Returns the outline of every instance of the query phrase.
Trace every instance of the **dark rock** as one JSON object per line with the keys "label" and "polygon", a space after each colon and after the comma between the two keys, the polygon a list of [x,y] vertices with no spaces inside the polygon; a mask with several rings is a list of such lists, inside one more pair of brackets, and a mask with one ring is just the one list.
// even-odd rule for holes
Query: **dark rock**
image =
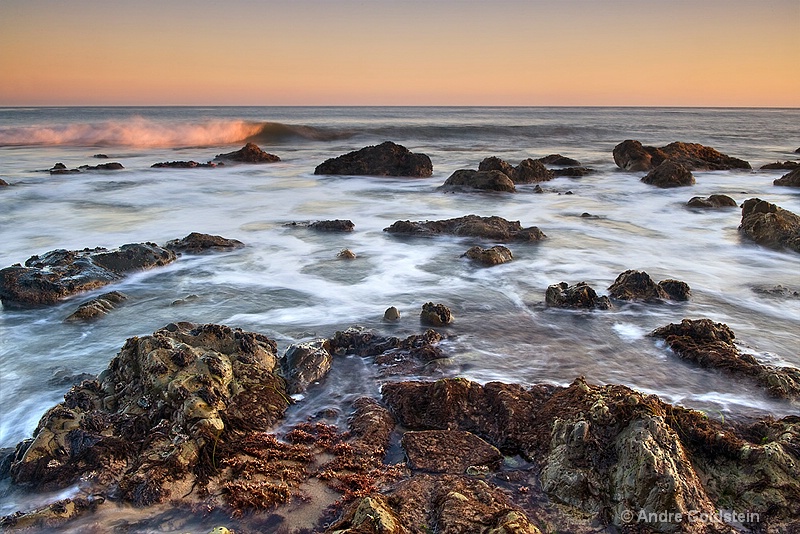
{"label": "dark rock", "polygon": [[553,169],[552,171],[555,176],[580,177],[595,173],[596,172],[594,169],[583,167],[565,167],[567,168]]}
{"label": "dark rock", "polygon": [[102,159],[108,159],[108,156],[105,154],[100,153],[92,156],[93,158]]}
{"label": "dark rock", "polygon": [[112,162],[108,163],[100,164],[95,166],[83,165],[78,168],[83,171],[88,170],[110,171],[119,170],[124,169],[123,165],[117,162]]}
{"label": "dark rock", "polygon": [[421,324],[434,327],[445,326],[453,322],[453,318],[452,313],[448,307],[442,304],[435,304],[431,302],[423,304],[420,316]]}
{"label": "dark rock", "polygon": [[796,169],[800,167],[800,162],[788,161],[782,162],[778,161],[778,162],[767,164],[759,168],[762,170],[792,170]]}
{"label": "dark rock", "polygon": [[353,231],[355,224],[349,220],[326,220],[324,221],[320,221],[314,222],[308,225],[308,228],[319,231],[326,232],[349,232]]}
{"label": "dark rock", "polygon": [[85,373],[76,373],[66,367],[60,366],[53,368],[53,375],[47,380],[48,386],[57,387],[67,386],[68,387],[81,384],[84,380],[92,380],[96,378],[96,375]]}
{"label": "dark rock", "polygon": [[6,186],[10,185],[7,182],[1,179],[0,180],[0,187]]}
{"label": "dark rock", "polygon": [[169,241],[163,247],[176,253],[199,254],[207,252],[227,251],[241,248],[245,246],[242,242],[234,239],[230,239],[215,235],[193,232],[183,238]]}
{"label": "dark rock", "polygon": [[428,177],[432,175],[433,167],[430,159],[427,155],[410,152],[407,148],[389,141],[376,146],[369,146],[353,152],[348,153],[338,157],[329,159],[315,168],[314,175],[356,175],[379,176],[412,177]]}
{"label": "dark rock", "polygon": [[615,147],[613,151],[614,161],[620,168],[631,171],[649,171],[659,166],[666,160],[670,160],[683,166],[689,171],[712,170],[751,169],[750,164],[745,161],[725,155],[712,148],[694,143],[675,142],[660,148],[644,146],[638,141],[626,140]]}
{"label": "dark rock", "polygon": [[742,206],[742,220],[739,229],[746,237],[761,245],[776,249],[787,248],[796,252],[800,252],[800,216],[758,198],[754,198],[745,201]]}
{"label": "dark rock", "polygon": [[286,379],[288,392],[292,394],[303,393],[313,383],[320,380],[326,376],[331,368],[333,358],[328,349],[329,344],[324,339],[310,342],[294,344],[289,347],[280,361],[281,375]]}
{"label": "dark rock", "polygon": [[679,324],[670,324],[655,330],[649,335],[664,339],[673,351],[684,360],[695,363],[704,368],[718,369],[728,374],[753,380],[775,397],[794,399],[800,398],[800,369],[789,367],[776,367],[763,364],[757,361],[752,355],[740,353],[734,342],[735,334],[727,325],[706,319],[693,320],[685,319]]}
{"label": "dark rock", "polygon": [[561,283],[549,286],[546,291],[546,305],[554,307],[566,308],[611,309],[611,304],[607,296],[598,296],[594,289],[584,282],[581,282],[573,286],[569,286],[565,281]]}
{"label": "dark rock", "polygon": [[536,183],[553,179],[554,173],[546,168],[541,161],[529,158],[521,161],[515,168],[508,163],[497,157],[490,157],[485,159],[479,164],[478,171],[498,171],[509,177],[514,184]]}
{"label": "dark rock", "polygon": [[50,175],[71,174],[78,173],[81,171],[78,169],[68,169],[64,164],[59,162],[54,165],[49,171]]}
{"label": "dark rock", "polygon": [[76,311],[67,317],[66,321],[72,322],[77,321],[84,321],[94,319],[106,315],[118,305],[127,299],[126,295],[117,291],[111,291],[80,305]]}
{"label": "dark rock", "polygon": [[429,430],[427,431],[410,431],[405,433],[402,438],[401,443],[407,455],[408,464],[411,469],[437,473],[465,474],[470,467],[479,468],[484,467],[490,470],[496,470],[502,462],[503,457],[499,450],[473,434],[469,432],[454,430]]}
{"label": "dark rock", "polygon": [[642,182],[662,188],[669,188],[693,185],[695,181],[694,177],[691,172],[682,165],[670,160],[664,162],[654,169],[641,179]]}
{"label": "dark rock", "polygon": [[507,247],[500,245],[496,245],[490,248],[484,249],[478,246],[471,247],[463,256],[466,257],[483,265],[490,266],[498,265],[512,261],[513,257],[511,252]]}
{"label": "dark rock", "polygon": [[547,165],[553,165],[567,167],[580,167],[581,163],[577,160],[557,154],[552,154],[536,160]]}
{"label": "dark rock", "polygon": [[478,171],[498,171],[504,174],[510,178],[514,173],[514,167],[507,162],[496,156],[492,156],[486,158],[479,163]]}
{"label": "dark rock", "polygon": [[279,157],[264,151],[254,143],[248,142],[242,149],[228,153],[220,154],[215,157],[215,160],[225,160],[243,163],[249,163],[253,164],[262,163],[268,163],[280,161]]}
{"label": "dark rock", "polygon": [[430,374],[437,369],[437,362],[445,357],[442,351],[437,345],[443,336],[431,328],[422,334],[409,336],[404,339],[382,336],[371,330],[356,327],[352,327],[342,331],[337,331],[333,337],[329,339],[329,351],[336,356],[352,354],[364,357],[371,357],[374,363],[380,367],[379,375],[386,376],[416,374]]}
{"label": "dark rock", "polygon": [[800,187],[800,167],[793,170],[789,173],[785,175],[780,178],[773,181],[774,185],[782,186],[795,187]]}
{"label": "dark rock", "polygon": [[485,171],[476,171],[468,169],[461,169],[454,172],[445,182],[440,189],[450,191],[472,189],[503,192],[515,192],[516,190],[514,183],[507,175],[497,170]]}
{"label": "dark rock", "polygon": [[488,239],[498,242],[519,241],[537,241],[547,237],[536,227],[522,228],[519,221],[508,221],[498,216],[486,217],[480,217],[476,215],[469,215],[459,218],[436,221],[415,222],[407,221],[397,221],[384,230],[390,233],[423,236],[431,236],[444,234],[468,237],[476,237]]}
{"label": "dark rock", "polygon": [[214,168],[218,166],[215,162],[200,163],[193,161],[170,161],[168,162],[159,162],[152,165],[151,164],[151,168]]}
{"label": "dark rock", "polygon": [[670,300],[677,301],[688,301],[691,295],[690,287],[685,282],[671,279],[659,281],[658,285],[667,295]]}
{"label": "dark rock", "polygon": [[124,245],[117,249],[110,250],[102,248],[86,249],[81,251],[53,250],[41,256],[33,256],[26,261],[24,266],[16,265],[0,270],[0,298],[4,305],[31,305],[52,304],[65,297],[100,287],[119,280],[127,273],[165,265],[175,260],[177,256],[171,251],[150,243]]}
{"label": "dark rock", "polygon": [[674,300],[681,301],[688,300],[691,293],[688,285],[684,282],[676,280],[665,280],[656,284],[645,271],[627,270],[619,275],[615,281],[609,288],[609,294],[613,299],[652,302],[663,300]]}
{"label": "dark rock", "polygon": [[737,207],[736,201],[727,195],[718,194],[714,194],[704,199],[700,197],[694,197],[688,201],[687,205],[691,207],[700,208],[714,208],[733,207]]}

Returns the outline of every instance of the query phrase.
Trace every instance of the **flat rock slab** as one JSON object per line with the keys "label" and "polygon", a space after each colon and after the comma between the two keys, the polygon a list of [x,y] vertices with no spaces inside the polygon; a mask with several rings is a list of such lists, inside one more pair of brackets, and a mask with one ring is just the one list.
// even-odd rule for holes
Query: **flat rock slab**
{"label": "flat rock slab", "polygon": [[487,468],[494,471],[500,466],[503,457],[498,449],[477,436],[467,431],[451,430],[430,430],[428,431],[409,431],[404,434],[401,443],[406,452],[409,468],[437,473],[465,474],[469,468]]}
{"label": "flat rock slab", "polygon": [[463,217],[445,220],[417,222],[407,221],[397,221],[383,231],[391,233],[420,236],[450,235],[483,238],[501,242],[516,241],[538,241],[547,237],[537,226],[523,228],[519,221],[509,221],[499,216],[483,217],[475,215],[468,215]]}

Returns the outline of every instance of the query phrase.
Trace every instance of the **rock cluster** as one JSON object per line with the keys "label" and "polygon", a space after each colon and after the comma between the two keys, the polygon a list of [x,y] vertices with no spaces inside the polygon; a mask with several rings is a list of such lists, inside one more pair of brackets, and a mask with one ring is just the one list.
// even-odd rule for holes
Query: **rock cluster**
{"label": "rock cluster", "polygon": [[445,182],[440,189],[447,190],[459,190],[472,189],[505,192],[516,192],[515,184],[535,183],[550,180],[555,177],[555,173],[545,167],[542,161],[529,158],[522,161],[515,167],[500,158],[494,156],[486,158],[480,162],[477,170],[467,169],[456,170]]}
{"label": "rock cluster", "polygon": [[786,248],[800,253],[800,217],[792,212],[783,209],[775,205],[757,198],[753,198],[745,201],[742,206],[742,218],[739,230],[743,235],[761,245],[777,249]]}
{"label": "rock cluster", "polygon": [[444,234],[459,236],[484,238],[498,242],[519,241],[538,241],[547,237],[538,227],[523,228],[519,221],[509,221],[498,216],[484,217],[473,215],[468,215],[463,217],[445,220],[417,222],[407,221],[398,221],[383,230],[389,233],[422,236],[432,236]]}
{"label": "rock cluster", "polygon": [[314,175],[356,175],[379,176],[408,177],[430,177],[434,169],[430,159],[427,155],[419,153],[413,153],[403,146],[390,141],[386,141],[376,146],[370,146],[327,160],[315,168]]}
{"label": "rock cluster", "polygon": [[645,271],[627,270],[619,275],[615,281],[608,289],[612,298],[622,300],[655,301],[665,300],[684,301],[688,300],[690,296],[690,287],[684,282],[670,279],[655,283]]}
{"label": "rock cluster", "polygon": [[100,164],[95,166],[83,165],[77,168],[69,169],[62,163],[56,163],[49,171],[50,175],[71,174],[79,173],[85,171],[112,171],[125,169],[119,162],[111,162],[109,163]]}
{"label": "rock cluster", "polygon": [[572,286],[565,282],[560,283],[552,285],[547,288],[545,298],[547,306],[563,308],[575,308],[598,309],[606,310],[611,308],[611,304],[607,296],[598,296],[595,290],[584,281]]}
{"label": "rock cluster", "polygon": [[620,168],[630,171],[651,171],[666,161],[671,161],[680,165],[689,171],[706,170],[750,169],[751,167],[748,162],[723,154],[712,148],[696,143],[675,142],[660,148],[645,146],[640,142],[635,140],[626,140],[614,147],[612,154],[615,162]]}

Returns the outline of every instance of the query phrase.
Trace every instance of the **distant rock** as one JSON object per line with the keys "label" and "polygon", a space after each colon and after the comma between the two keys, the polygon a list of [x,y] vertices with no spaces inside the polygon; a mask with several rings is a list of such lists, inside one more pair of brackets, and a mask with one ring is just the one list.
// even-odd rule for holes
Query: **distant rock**
{"label": "distant rock", "polygon": [[225,238],[221,236],[193,232],[181,239],[172,240],[166,243],[164,247],[176,253],[200,254],[207,252],[214,252],[234,250],[246,246],[241,241]]}
{"label": "distant rock", "polygon": [[688,284],[675,280],[665,280],[656,284],[645,271],[627,270],[619,275],[613,284],[608,288],[610,297],[620,300],[653,302],[663,300],[671,300],[684,301],[689,299],[691,293]]}
{"label": "distant rock", "polygon": [[58,162],[48,171],[52,175],[71,174],[75,174],[81,171],[77,169],[69,169],[62,163]]}
{"label": "distant rock", "polygon": [[413,153],[403,146],[389,141],[376,146],[370,146],[327,160],[315,168],[314,175],[356,175],[406,177],[428,177],[432,175],[433,167],[431,160],[427,155],[419,153]]}
{"label": "distant rock", "polygon": [[228,153],[220,154],[215,157],[215,160],[224,160],[242,163],[248,163],[252,164],[278,162],[280,159],[277,155],[270,154],[264,151],[254,143],[248,142],[242,149]]}
{"label": "distant rock", "polygon": [[673,161],[668,160],[662,163],[657,167],[649,172],[646,176],[641,179],[642,182],[662,188],[669,188],[687,186],[695,184],[695,179],[691,172],[682,165]]}
{"label": "distant rock", "polygon": [[608,297],[604,296],[598,296],[594,289],[584,282],[571,286],[565,282],[549,286],[546,291],[545,297],[547,306],[563,308],[575,308],[598,309],[606,310],[612,307]]}
{"label": "distant rock", "polygon": [[166,162],[161,162],[151,165],[151,168],[214,168],[218,166],[218,164],[213,162],[201,163],[194,161],[170,161]]}
{"label": "distant rock", "polygon": [[580,167],[581,163],[577,160],[557,154],[552,154],[545,157],[536,160],[546,165],[553,165],[567,167]]}
{"label": "distant rock", "polygon": [[516,167],[512,167],[509,163],[497,157],[489,157],[481,161],[478,168],[479,171],[499,171],[505,174],[511,179],[514,184],[518,184],[535,183],[552,180],[555,176],[553,172],[547,169],[541,161],[529,158],[521,161]]}
{"label": "distant rock", "polygon": [[496,245],[490,248],[486,249],[476,246],[472,247],[461,257],[466,257],[476,262],[486,266],[494,266],[512,261],[513,257],[511,252],[507,247],[500,245]]}
{"label": "distant rock", "polygon": [[176,253],[152,243],[129,244],[110,250],[104,248],[86,249],[80,251],[54,250],[40,256],[33,256],[26,261],[24,266],[19,264],[0,270],[0,298],[4,305],[34,305],[53,304],[63,298],[85,291],[101,287],[121,279],[128,273],[168,264],[176,260]]}
{"label": "distant rock", "polygon": [[796,169],[800,166],[800,162],[788,161],[782,162],[778,161],[778,162],[767,164],[759,168],[762,170],[792,170]]}
{"label": "distant rock", "polygon": [[123,165],[117,162],[111,162],[94,166],[84,165],[74,169],[69,169],[62,163],[56,163],[49,171],[51,175],[70,174],[75,174],[84,171],[112,171],[124,169]]}
{"label": "distant rock", "polygon": [[537,227],[522,228],[520,221],[509,221],[498,216],[484,217],[473,215],[468,215],[463,217],[447,220],[418,222],[406,221],[397,221],[384,230],[390,233],[421,236],[449,235],[484,238],[498,242],[521,241],[538,241],[546,238],[545,234]]}
{"label": "distant rock", "polygon": [[100,159],[108,159],[109,157],[108,155],[100,153],[96,154],[95,154],[91,157],[95,158]]}
{"label": "distant rock", "polygon": [[785,175],[780,178],[773,181],[774,185],[782,186],[795,187],[800,187],[800,168],[796,168],[789,173]]}
{"label": "distant rock", "polygon": [[796,252],[800,252],[800,217],[792,212],[783,209],[775,205],[757,198],[752,198],[744,202],[742,206],[742,218],[739,230],[743,235],[761,245],[776,249],[787,248]]}
{"label": "distant rock", "polygon": [[353,222],[349,220],[329,220],[317,221],[309,224],[307,228],[314,230],[324,232],[352,232],[355,226]]}
{"label": "distant rock", "polygon": [[95,319],[108,314],[111,310],[115,309],[117,305],[127,300],[127,295],[117,291],[113,291],[101,295],[96,298],[84,303],[80,305],[76,311],[65,319],[69,322],[86,321]]}
{"label": "distant rock", "polygon": [[428,302],[423,305],[420,317],[421,324],[434,327],[445,326],[453,322],[453,317],[450,309],[446,306],[442,304],[435,304],[432,302]]}
{"label": "distant rock", "polygon": [[497,170],[485,171],[477,171],[469,169],[461,169],[455,171],[445,182],[440,188],[441,190],[452,191],[461,191],[470,189],[503,192],[516,192],[515,186],[512,180],[505,174]]}
{"label": "distant rock", "polygon": [[595,173],[596,172],[594,169],[583,167],[567,167],[563,168],[553,169],[551,172],[556,176],[576,177],[580,177]]}
{"label": "distant rock", "polygon": [[713,194],[704,199],[700,197],[692,197],[687,203],[688,206],[698,208],[713,208],[734,207],[738,206],[735,200],[727,195],[717,194]]}
{"label": "distant rock", "polygon": [[750,169],[750,164],[746,161],[725,155],[712,148],[695,143],[675,142],[660,148],[645,146],[640,142],[635,140],[626,140],[616,146],[613,151],[614,162],[621,168],[630,171],[650,171],[662,164],[665,160],[670,160],[680,164],[690,171],[711,170]]}

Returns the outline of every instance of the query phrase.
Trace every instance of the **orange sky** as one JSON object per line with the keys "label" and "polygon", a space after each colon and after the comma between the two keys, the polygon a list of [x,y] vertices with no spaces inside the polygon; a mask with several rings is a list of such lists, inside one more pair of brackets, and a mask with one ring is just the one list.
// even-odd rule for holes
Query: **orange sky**
{"label": "orange sky", "polygon": [[556,0],[552,1],[404,0],[165,1],[1,0],[0,5],[0,105],[608,105],[800,107],[800,0]]}

